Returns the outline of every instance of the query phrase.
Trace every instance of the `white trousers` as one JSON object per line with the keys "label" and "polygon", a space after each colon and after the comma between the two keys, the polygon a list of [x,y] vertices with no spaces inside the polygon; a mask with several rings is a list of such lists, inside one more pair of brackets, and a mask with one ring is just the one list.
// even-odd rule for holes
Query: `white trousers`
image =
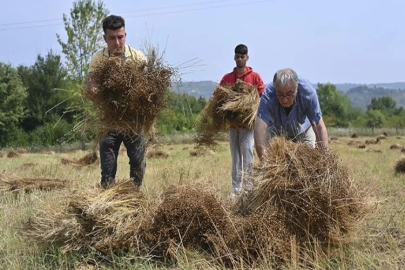
{"label": "white trousers", "polygon": [[253,156],[254,140],[254,134],[253,130],[244,129],[240,129],[230,128],[230,148],[232,159],[232,183],[234,191],[238,193],[242,190],[242,185],[245,184],[245,189],[248,190],[252,189],[253,185],[250,176],[252,171],[254,155]]}

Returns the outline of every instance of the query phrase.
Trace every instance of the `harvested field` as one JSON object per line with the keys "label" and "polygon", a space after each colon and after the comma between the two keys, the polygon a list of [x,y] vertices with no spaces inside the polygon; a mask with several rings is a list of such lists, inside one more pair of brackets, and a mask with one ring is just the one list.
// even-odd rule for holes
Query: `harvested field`
{"label": "harvested field", "polygon": [[[188,151],[176,151],[185,148],[192,149],[190,144],[164,145],[162,149],[175,148],[172,159],[149,159],[144,182],[139,191],[129,179],[127,188],[118,189],[114,186],[107,190],[99,188],[99,169],[77,170],[64,166],[53,156],[34,153],[18,159],[2,159],[0,170],[16,172],[23,179],[32,171],[60,179],[70,176],[79,181],[68,185],[69,189],[17,193],[3,191],[0,203],[2,242],[3,249],[13,255],[0,262],[9,269],[18,264],[25,269],[49,269],[56,265],[72,262],[68,267],[74,269],[81,265],[90,265],[102,268],[140,269],[144,268],[231,269],[338,269],[363,269],[365,264],[379,270],[386,263],[386,269],[403,269],[402,250],[405,233],[402,229],[404,215],[400,211],[403,197],[404,173],[393,173],[401,152],[383,150],[399,142],[393,136],[361,151],[346,144],[352,139],[340,136],[341,144],[330,144],[330,151],[287,143],[269,146],[269,156],[260,164],[256,158],[253,191],[232,199],[228,197],[231,187],[231,172],[229,154],[229,143],[222,143],[214,155],[191,158]],[[127,181],[118,180],[128,176],[128,160],[126,155],[118,155],[117,186]],[[79,157],[87,153],[72,154],[68,157]],[[29,163],[38,163],[39,167],[30,167]],[[367,153],[380,150],[378,154]],[[45,255],[50,261],[44,262]],[[375,208],[377,199],[380,204]]]}

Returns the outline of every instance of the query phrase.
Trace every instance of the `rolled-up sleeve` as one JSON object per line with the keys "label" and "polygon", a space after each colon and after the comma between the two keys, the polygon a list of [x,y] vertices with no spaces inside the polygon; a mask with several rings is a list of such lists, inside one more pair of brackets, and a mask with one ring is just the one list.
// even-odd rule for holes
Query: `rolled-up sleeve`
{"label": "rolled-up sleeve", "polygon": [[307,112],[307,116],[311,124],[318,124],[322,116],[321,110],[318,97],[315,89],[310,83],[308,80],[305,79],[301,81],[301,87],[305,88],[306,92],[309,93],[308,98],[308,103],[309,101]]}
{"label": "rolled-up sleeve", "polygon": [[261,97],[259,105],[258,110],[257,116],[263,120],[266,124],[269,124],[271,118],[270,103],[270,93],[272,89],[272,85],[270,83],[266,88],[264,92]]}

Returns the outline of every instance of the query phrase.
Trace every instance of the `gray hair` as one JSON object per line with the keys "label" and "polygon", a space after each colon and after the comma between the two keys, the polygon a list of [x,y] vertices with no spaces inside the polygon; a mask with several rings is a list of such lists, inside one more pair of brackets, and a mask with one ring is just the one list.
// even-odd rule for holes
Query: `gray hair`
{"label": "gray hair", "polygon": [[273,79],[273,83],[274,87],[277,85],[281,86],[282,87],[287,86],[293,84],[296,89],[298,86],[298,77],[297,73],[293,70],[289,68],[285,68],[287,69],[281,69],[277,71],[274,75]]}

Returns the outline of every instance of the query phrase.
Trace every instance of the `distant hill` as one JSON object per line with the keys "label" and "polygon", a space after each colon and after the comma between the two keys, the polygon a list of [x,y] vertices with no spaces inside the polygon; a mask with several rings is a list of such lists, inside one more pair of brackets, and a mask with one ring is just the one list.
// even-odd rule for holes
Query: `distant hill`
{"label": "distant hill", "polygon": [[182,82],[181,85],[173,85],[172,88],[173,91],[180,94],[185,93],[192,96],[198,98],[201,96],[208,100],[217,86],[219,84],[218,83],[211,81],[198,81],[194,82]]}
{"label": "distant hill", "polygon": [[375,87],[359,86],[346,91],[345,95],[349,97],[351,101],[354,106],[359,107],[366,108],[369,103],[370,105],[372,97],[377,97],[388,96],[392,97],[396,102],[397,106],[399,107],[401,106],[405,108],[405,91],[396,89],[388,89],[381,87]]}
{"label": "distant hill", "polygon": [[393,83],[386,83],[366,84],[355,84],[349,83],[339,84],[335,84],[338,90],[342,92],[346,92],[351,89],[362,86],[366,86],[370,88],[384,88],[388,89],[405,90],[405,82],[397,82]]}
{"label": "distant hill", "polygon": [[[388,83],[364,84],[351,84],[353,83],[336,84],[337,89],[349,97],[355,107],[359,107],[366,108],[373,97],[390,96],[396,101],[397,105],[405,108],[405,82],[397,82],[395,83]],[[174,85],[172,89],[177,93],[185,93],[198,98],[201,96],[208,100],[219,83],[212,81],[196,81],[194,82],[184,82],[180,85]],[[315,89],[318,84],[314,84]]]}

